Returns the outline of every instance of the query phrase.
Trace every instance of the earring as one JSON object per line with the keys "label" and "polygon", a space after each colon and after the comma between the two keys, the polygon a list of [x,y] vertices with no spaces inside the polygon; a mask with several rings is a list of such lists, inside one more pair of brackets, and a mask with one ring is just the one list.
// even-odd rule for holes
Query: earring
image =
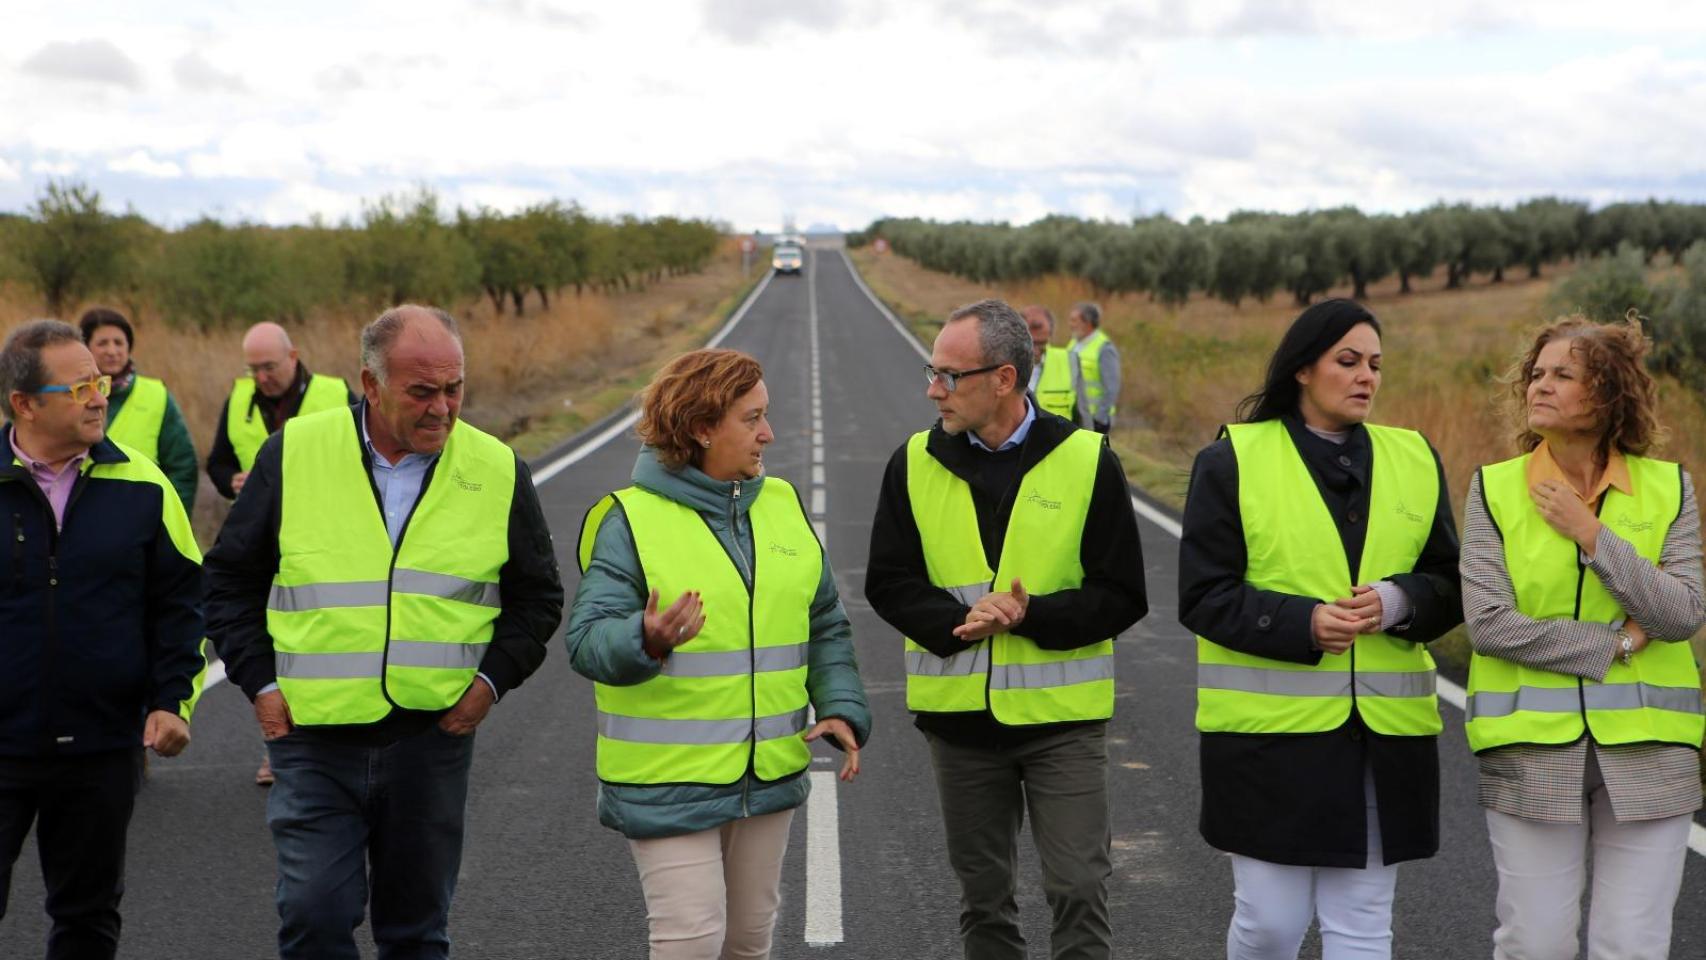
{"label": "earring", "polygon": [[702,439],[701,442],[703,446],[707,449],[711,447],[711,440],[707,439]]}

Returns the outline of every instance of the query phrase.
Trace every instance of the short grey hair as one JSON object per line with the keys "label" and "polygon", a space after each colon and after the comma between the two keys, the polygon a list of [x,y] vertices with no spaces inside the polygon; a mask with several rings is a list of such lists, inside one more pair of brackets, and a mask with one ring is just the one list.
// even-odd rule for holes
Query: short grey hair
{"label": "short grey hair", "polygon": [[1032,370],[1034,345],[1031,339],[1028,326],[1021,315],[1005,301],[991,298],[960,306],[949,315],[948,323],[974,316],[978,323],[979,342],[984,364],[1011,365],[1016,369],[1016,388],[1022,392],[1027,388]]}
{"label": "short grey hair", "polygon": [[401,304],[382,313],[361,331],[361,365],[371,372],[381,384],[386,383],[388,376],[388,352],[405,327],[410,311],[423,311],[433,316],[461,345],[462,339],[458,324],[452,315],[437,307],[415,304]]}
{"label": "short grey hair", "polygon": [[1072,310],[1078,314],[1083,321],[1087,323],[1093,328],[1099,328],[1102,315],[1101,307],[1097,303],[1085,301],[1075,304]]}
{"label": "short grey hair", "polygon": [[83,340],[78,329],[64,322],[53,319],[39,319],[27,322],[12,331],[0,349],[0,403],[4,403],[7,419],[15,417],[9,398],[15,390],[28,394],[38,393],[46,384],[47,372],[40,357],[45,348],[68,342],[82,344]]}

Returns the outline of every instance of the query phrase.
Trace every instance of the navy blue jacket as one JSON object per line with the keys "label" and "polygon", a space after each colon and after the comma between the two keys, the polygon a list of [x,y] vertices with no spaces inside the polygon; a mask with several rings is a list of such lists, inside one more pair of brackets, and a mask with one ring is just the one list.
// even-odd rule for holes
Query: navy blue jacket
{"label": "navy blue jacket", "polygon": [[140,456],[133,459],[108,439],[92,448],[69,497],[62,529],[56,531],[51,506],[27,470],[11,453],[9,424],[0,435],[0,531],[5,535],[0,574],[0,755],[22,757],[85,753],[140,746],[146,713],[156,709],[178,712],[203,664],[200,557],[181,503],[160,470]]}

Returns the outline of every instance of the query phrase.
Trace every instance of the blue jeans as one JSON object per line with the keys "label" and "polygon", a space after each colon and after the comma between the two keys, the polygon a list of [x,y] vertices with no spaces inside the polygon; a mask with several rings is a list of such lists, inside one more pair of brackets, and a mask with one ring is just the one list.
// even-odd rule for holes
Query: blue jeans
{"label": "blue jeans", "polygon": [[276,780],[268,798],[267,817],[278,854],[279,953],[282,960],[354,960],[360,956],[353,937],[371,900],[372,930],[380,959],[446,958],[449,954],[448,916],[460,863],[464,830],[464,812],[474,736],[453,737],[434,727],[381,748],[337,743],[297,731],[266,744]]}

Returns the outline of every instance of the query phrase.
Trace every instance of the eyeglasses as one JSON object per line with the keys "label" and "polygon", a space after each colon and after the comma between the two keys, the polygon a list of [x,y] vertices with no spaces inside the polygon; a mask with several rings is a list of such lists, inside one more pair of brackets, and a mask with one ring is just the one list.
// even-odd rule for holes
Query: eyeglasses
{"label": "eyeglasses", "polygon": [[939,381],[949,393],[955,392],[959,379],[998,370],[1007,364],[996,364],[970,370],[957,372],[942,371],[929,364],[925,364],[923,368],[926,376],[927,386],[932,386]]}
{"label": "eyeglasses", "polygon": [[68,393],[74,403],[81,404],[86,403],[91,397],[91,391],[105,397],[110,395],[112,386],[112,377],[108,375],[100,375],[89,380],[66,385],[49,385],[41,387],[36,393]]}

